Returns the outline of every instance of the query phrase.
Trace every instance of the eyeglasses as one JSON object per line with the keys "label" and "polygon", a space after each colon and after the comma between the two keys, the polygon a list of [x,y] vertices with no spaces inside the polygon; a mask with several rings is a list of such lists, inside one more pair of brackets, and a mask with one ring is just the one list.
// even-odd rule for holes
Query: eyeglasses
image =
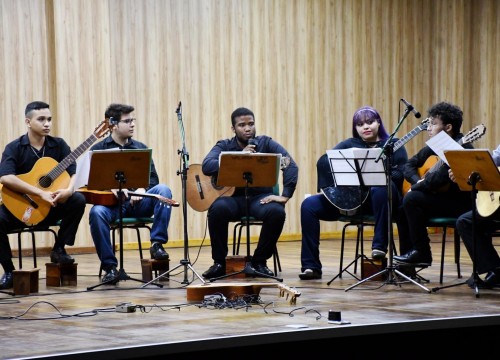
{"label": "eyeglasses", "polygon": [[129,124],[133,122],[134,123],[136,122],[136,118],[130,118],[128,119],[124,119],[119,121],[126,124]]}

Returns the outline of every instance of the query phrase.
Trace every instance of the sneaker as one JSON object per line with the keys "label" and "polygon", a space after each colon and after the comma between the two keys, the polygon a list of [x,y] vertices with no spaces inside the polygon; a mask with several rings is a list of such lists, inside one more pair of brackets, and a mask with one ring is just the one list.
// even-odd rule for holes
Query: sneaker
{"label": "sneaker", "polygon": [[386,256],[386,252],[382,250],[377,249],[373,249],[372,252],[372,259],[377,260],[381,260],[385,258]]}
{"label": "sneaker", "polygon": [[169,259],[169,255],[164,249],[161,243],[159,242],[154,242],[150,248],[151,259],[158,260],[167,260]]}
{"label": "sneaker", "polygon": [[310,280],[321,279],[322,277],[322,273],[317,270],[307,269],[306,269],[301,273],[299,274],[299,278],[302,280]]}

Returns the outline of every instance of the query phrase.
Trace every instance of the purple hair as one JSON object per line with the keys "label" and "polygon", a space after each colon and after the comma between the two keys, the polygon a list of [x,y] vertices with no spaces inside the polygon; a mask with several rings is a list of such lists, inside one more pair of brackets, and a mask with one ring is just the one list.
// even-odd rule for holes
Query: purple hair
{"label": "purple hair", "polygon": [[385,129],[380,115],[377,110],[372,107],[368,106],[363,106],[357,110],[354,114],[353,119],[352,132],[354,138],[361,138],[357,131],[356,126],[357,123],[366,119],[372,119],[378,121],[380,125],[378,133],[378,137],[382,140],[386,140],[389,136],[389,135]]}

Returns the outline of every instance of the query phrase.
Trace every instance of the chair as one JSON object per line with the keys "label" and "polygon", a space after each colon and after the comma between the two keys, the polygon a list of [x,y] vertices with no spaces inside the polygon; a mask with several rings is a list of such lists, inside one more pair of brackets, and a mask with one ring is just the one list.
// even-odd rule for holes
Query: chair
{"label": "chair", "polygon": [[56,243],[58,238],[57,232],[53,229],[51,227],[59,226],[61,221],[57,221],[54,225],[46,225],[42,226],[38,225],[31,226],[15,229],[9,232],[9,234],[17,234],[18,242],[18,249],[19,269],[23,268],[22,267],[22,233],[30,233],[31,235],[32,246],[33,254],[33,265],[35,269],[37,266],[36,241],[35,232],[49,232],[53,234]]}
{"label": "chair", "polygon": [[434,218],[430,218],[428,223],[428,227],[442,227],[442,249],[441,253],[440,276],[440,284],[444,283],[443,282],[443,278],[444,262],[447,228],[454,228],[454,255],[455,261],[457,268],[457,277],[460,278],[462,277],[460,267],[460,237],[456,228],[456,222],[457,218],[443,217],[444,218],[438,217]]}
{"label": "chair", "polygon": [[[337,277],[342,278],[342,272],[347,271],[352,277],[358,278],[348,271],[347,268],[354,263],[354,274],[357,272],[357,263],[359,258],[364,256],[363,247],[363,233],[365,225],[374,227],[375,223],[373,215],[354,215],[352,216],[342,216],[338,221],[346,222],[343,228],[342,234],[339,273]],[[449,228],[454,228],[454,255],[457,268],[457,277],[462,278],[460,267],[460,238],[458,233],[456,230],[456,218],[445,217],[441,218],[437,217],[429,219],[427,227],[438,227],[442,228],[442,241],[441,252],[440,275],[440,284],[443,284],[444,261],[447,230]],[[343,262],[345,239],[345,233],[348,226],[357,226],[357,234],[355,258],[344,270],[343,268]],[[397,255],[395,247],[394,250],[394,255]]]}
{"label": "chair", "polygon": [[[247,226],[247,216],[243,216],[234,226],[233,233],[233,255],[238,255],[239,251],[242,233],[243,228]],[[280,263],[278,251],[276,246],[273,256],[274,273],[276,274],[282,271],[281,265]],[[248,220],[248,224],[251,226],[257,225],[262,226],[263,222],[254,218],[250,216]],[[278,183],[273,186],[273,195],[279,195],[279,185]],[[235,236],[238,232],[238,237]]]}
{"label": "chair", "polygon": [[[151,225],[154,219],[151,217],[141,217],[137,218],[133,217],[126,217],[122,219],[123,226],[123,230],[128,229],[134,229],[136,230],[138,246],[140,259],[143,260],[142,243],[141,238],[140,229],[145,228],[151,233]],[[119,218],[110,225],[110,231],[112,231],[112,246],[114,253],[116,248],[116,231],[120,231],[120,227]],[[102,263],[99,272],[99,276],[103,275],[102,274]]]}

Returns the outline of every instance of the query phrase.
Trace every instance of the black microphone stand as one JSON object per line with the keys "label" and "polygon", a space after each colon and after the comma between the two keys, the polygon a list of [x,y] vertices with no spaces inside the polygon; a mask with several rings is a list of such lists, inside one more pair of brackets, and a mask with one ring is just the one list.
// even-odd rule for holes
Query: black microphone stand
{"label": "black microphone stand", "polygon": [[182,187],[182,202],[184,227],[184,257],[177,266],[161,274],[141,287],[144,287],[162,277],[177,269],[182,266],[184,266],[184,279],[181,284],[189,284],[187,273],[188,268],[196,275],[204,285],[206,282],[193,268],[189,259],[188,249],[189,241],[188,239],[187,222],[187,172],[189,169],[189,154],[186,149],[185,142],[185,135],[182,117],[182,105],[180,101],[178,107],[176,110],[182,142],[182,150],[178,150],[181,160],[181,170],[177,170],[177,175],[181,175]]}
{"label": "black microphone stand", "polygon": [[386,268],[368,277],[345,289],[347,291],[371,279],[383,274],[387,274],[384,284],[388,284],[399,285],[400,283],[396,275],[397,275],[418,286],[430,294],[431,291],[424,286],[415,281],[398,270],[393,264],[394,245],[392,217],[392,176],[391,172],[392,166],[393,144],[392,140],[402,124],[404,120],[409,114],[413,110],[413,106],[408,106],[394,131],[387,140],[385,144],[383,145],[382,150],[375,162],[378,162],[383,156],[385,163],[386,182],[388,197],[387,195],[388,207],[388,232],[389,236],[388,253],[389,262]]}

